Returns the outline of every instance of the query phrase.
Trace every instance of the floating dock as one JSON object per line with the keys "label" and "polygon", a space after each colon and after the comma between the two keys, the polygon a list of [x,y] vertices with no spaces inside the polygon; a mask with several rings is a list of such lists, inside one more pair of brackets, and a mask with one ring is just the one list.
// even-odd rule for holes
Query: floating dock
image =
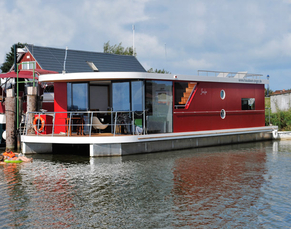
{"label": "floating dock", "polygon": [[22,150],[24,154],[43,153],[53,153],[54,145],[61,145],[74,147],[74,145],[85,145],[89,150],[88,154],[93,157],[104,156],[119,156],[135,154],[150,153],[183,149],[223,145],[259,141],[272,140],[276,135],[277,127],[271,126],[266,126],[266,127],[219,130],[176,133],[151,134],[145,135],[119,135],[111,136],[107,134],[102,134],[92,135],[92,137],[76,135],[77,136],[57,135],[52,136],[46,135],[23,135],[21,139],[22,143]]}

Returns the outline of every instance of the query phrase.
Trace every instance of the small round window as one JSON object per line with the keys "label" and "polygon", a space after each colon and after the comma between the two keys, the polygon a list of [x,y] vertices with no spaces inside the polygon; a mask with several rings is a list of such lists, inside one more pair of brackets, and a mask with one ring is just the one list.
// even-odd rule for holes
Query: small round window
{"label": "small round window", "polygon": [[222,100],[225,99],[225,92],[226,91],[222,90],[221,89],[220,96]]}
{"label": "small round window", "polygon": [[226,111],[223,109],[222,108],[220,115],[222,119],[225,119],[226,115]]}

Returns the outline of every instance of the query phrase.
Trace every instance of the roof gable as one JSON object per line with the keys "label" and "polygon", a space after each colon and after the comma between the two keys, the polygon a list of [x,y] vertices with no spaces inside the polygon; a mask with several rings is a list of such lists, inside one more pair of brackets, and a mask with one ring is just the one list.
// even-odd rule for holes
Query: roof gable
{"label": "roof gable", "polygon": [[[88,62],[92,62],[97,68],[101,72],[146,72],[142,65],[138,61],[135,56],[131,56],[111,54],[107,53],[93,52],[73,50],[67,49],[67,57],[65,67],[66,73],[85,72],[93,72],[94,70],[89,66]],[[43,69],[54,71],[61,73],[63,71],[66,49],[62,49],[29,45],[25,46]]]}

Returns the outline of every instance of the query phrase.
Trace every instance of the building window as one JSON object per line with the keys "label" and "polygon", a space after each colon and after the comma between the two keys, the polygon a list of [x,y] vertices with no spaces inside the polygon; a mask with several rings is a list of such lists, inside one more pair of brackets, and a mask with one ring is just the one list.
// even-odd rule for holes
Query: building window
{"label": "building window", "polygon": [[226,115],[226,111],[223,109],[222,108],[220,115],[222,119],[225,119]]}
{"label": "building window", "polygon": [[36,66],[36,62],[34,61],[30,62],[22,62],[22,69],[25,70],[35,69],[36,68],[35,64]]}
{"label": "building window", "polygon": [[224,90],[221,90],[220,95],[221,99],[224,100],[226,95]]}
{"label": "building window", "polygon": [[242,110],[255,110],[255,98],[242,98],[241,102],[242,106]]}

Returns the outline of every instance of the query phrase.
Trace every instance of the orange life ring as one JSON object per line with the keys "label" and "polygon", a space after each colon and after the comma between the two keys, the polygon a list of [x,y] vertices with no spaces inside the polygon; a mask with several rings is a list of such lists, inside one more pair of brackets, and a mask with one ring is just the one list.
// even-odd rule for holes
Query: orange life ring
{"label": "orange life ring", "polygon": [[[35,131],[39,133],[43,132],[44,130],[45,125],[45,121],[43,117],[39,116],[36,116],[33,122],[33,126]],[[37,125],[38,127],[37,122],[39,119],[41,122],[41,127],[38,129]]]}

